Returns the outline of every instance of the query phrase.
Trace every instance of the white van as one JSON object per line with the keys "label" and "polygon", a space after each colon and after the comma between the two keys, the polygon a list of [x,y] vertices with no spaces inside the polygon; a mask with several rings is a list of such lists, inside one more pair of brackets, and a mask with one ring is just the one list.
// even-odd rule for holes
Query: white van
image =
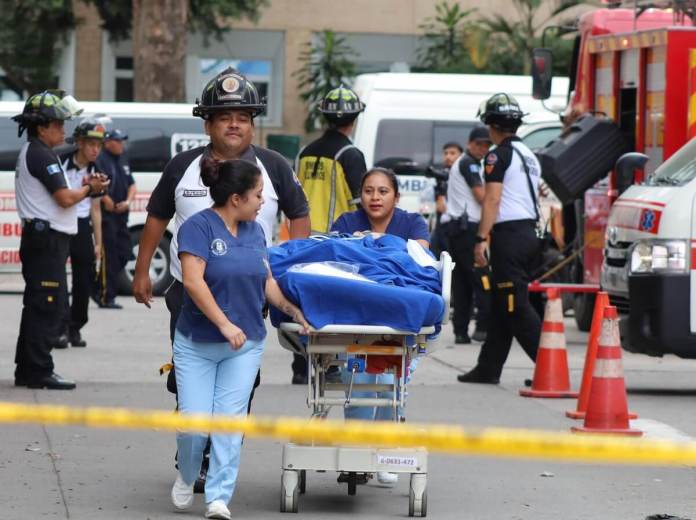
{"label": "white van", "polygon": [[[129,216],[129,223],[134,254],[137,254],[137,246],[146,217],[146,204],[167,162],[175,154],[207,143],[209,139],[204,132],[202,119],[192,117],[192,106],[187,104],[80,102],[84,111],[80,118],[66,122],[66,136],[72,135],[73,128],[83,116],[98,114],[108,114],[116,127],[128,132],[127,151],[128,160],[136,182],[137,194]],[[23,110],[24,102],[0,102],[0,273],[20,272],[19,247],[21,227],[15,204],[14,185],[15,165],[20,148],[26,140],[26,133],[21,139],[17,137],[17,124],[9,119]],[[155,253],[150,272],[155,293],[161,294],[171,281],[169,273],[169,246],[172,230],[168,229]],[[126,266],[121,282],[121,292],[129,291],[134,269],[134,260]],[[70,148],[66,146],[58,149],[59,153]]]}
{"label": "white van", "polygon": [[[441,166],[442,146],[451,140],[465,147],[470,129],[479,122],[476,117],[481,102],[498,92],[504,91],[516,98],[526,114],[525,123],[532,123],[551,120],[554,116],[541,102],[532,98],[532,79],[528,76],[410,73],[378,73],[357,76],[353,89],[367,106],[357,123],[353,139],[355,144],[364,154],[368,168],[377,165],[389,166],[400,161],[417,163],[423,165]],[[436,181],[421,175],[399,177],[401,196],[400,206],[407,211],[422,211],[424,192],[432,190]],[[545,104],[551,109],[560,111],[565,107],[568,90],[568,78],[553,78],[552,96]]]}

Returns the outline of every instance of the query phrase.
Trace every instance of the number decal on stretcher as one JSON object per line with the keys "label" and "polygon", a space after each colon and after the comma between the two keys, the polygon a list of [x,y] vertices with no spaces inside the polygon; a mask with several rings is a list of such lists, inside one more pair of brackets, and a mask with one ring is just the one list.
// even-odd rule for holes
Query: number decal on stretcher
{"label": "number decal on stretcher", "polygon": [[407,467],[418,467],[417,457],[406,457],[383,455],[377,455],[377,464],[380,465],[396,466]]}

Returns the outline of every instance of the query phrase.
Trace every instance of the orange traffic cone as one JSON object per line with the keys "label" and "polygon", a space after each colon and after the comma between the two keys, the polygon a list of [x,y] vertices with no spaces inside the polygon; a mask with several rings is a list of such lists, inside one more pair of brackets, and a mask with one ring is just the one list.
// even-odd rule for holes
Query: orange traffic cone
{"label": "orange traffic cone", "polygon": [[603,318],[604,308],[609,305],[608,293],[601,291],[596,295],[590,334],[588,341],[585,359],[582,379],[577,407],[575,411],[567,411],[565,416],[575,419],[584,419],[591,386],[592,378],[597,351],[600,331]]}
{"label": "orange traffic cone", "polygon": [[533,382],[530,389],[521,389],[519,392],[521,396],[528,397],[558,398],[577,397],[579,393],[571,391],[563,319],[562,303],[558,289],[548,289],[547,294],[547,301],[539,348],[537,354]]}
{"label": "orange traffic cone", "polygon": [[574,432],[621,434],[628,435],[642,435],[641,430],[631,429],[629,425],[629,417],[625,384],[623,374],[621,350],[617,311],[615,306],[607,306],[604,311],[601,332],[599,339],[597,356],[595,362],[584,426],[570,428]]}
{"label": "orange traffic cone", "polygon": [[[593,375],[595,361],[597,354],[598,344],[604,312],[604,308],[610,304],[607,292],[599,291],[596,296],[591,329],[586,352],[582,381],[578,400],[576,410],[570,410],[566,411],[566,416],[573,419],[585,419]],[[629,419],[636,419],[637,415],[629,411]]]}

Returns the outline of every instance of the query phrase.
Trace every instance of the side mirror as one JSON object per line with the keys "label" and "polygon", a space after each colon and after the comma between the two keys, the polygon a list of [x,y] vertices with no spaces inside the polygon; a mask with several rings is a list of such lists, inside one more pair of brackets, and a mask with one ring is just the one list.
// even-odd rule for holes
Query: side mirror
{"label": "side mirror", "polygon": [[647,155],[636,152],[630,152],[622,155],[617,161],[615,166],[617,179],[617,190],[619,195],[626,191],[629,187],[635,183],[635,170],[643,170],[645,165],[649,159]]}
{"label": "side mirror", "polygon": [[552,71],[552,53],[550,49],[544,48],[537,48],[533,50],[531,73],[533,82],[532,93],[533,98],[539,100],[544,100],[549,98],[551,94],[551,87],[553,74]]}

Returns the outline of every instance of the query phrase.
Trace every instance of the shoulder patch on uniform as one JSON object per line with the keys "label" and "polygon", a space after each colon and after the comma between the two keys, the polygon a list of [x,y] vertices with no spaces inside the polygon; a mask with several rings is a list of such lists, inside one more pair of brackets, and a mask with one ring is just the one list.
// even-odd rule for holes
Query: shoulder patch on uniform
{"label": "shoulder patch on uniform", "polygon": [[471,173],[478,173],[480,168],[478,164],[474,163],[475,164],[470,164],[469,168]]}
{"label": "shoulder patch on uniform", "polygon": [[491,153],[487,155],[486,160],[486,164],[491,165],[497,164],[498,158],[497,154],[493,153]]}
{"label": "shoulder patch on uniform", "polygon": [[62,171],[61,167],[58,163],[54,163],[47,166],[47,171],[49,175],[53,175],[54,174],[59,173]]}

